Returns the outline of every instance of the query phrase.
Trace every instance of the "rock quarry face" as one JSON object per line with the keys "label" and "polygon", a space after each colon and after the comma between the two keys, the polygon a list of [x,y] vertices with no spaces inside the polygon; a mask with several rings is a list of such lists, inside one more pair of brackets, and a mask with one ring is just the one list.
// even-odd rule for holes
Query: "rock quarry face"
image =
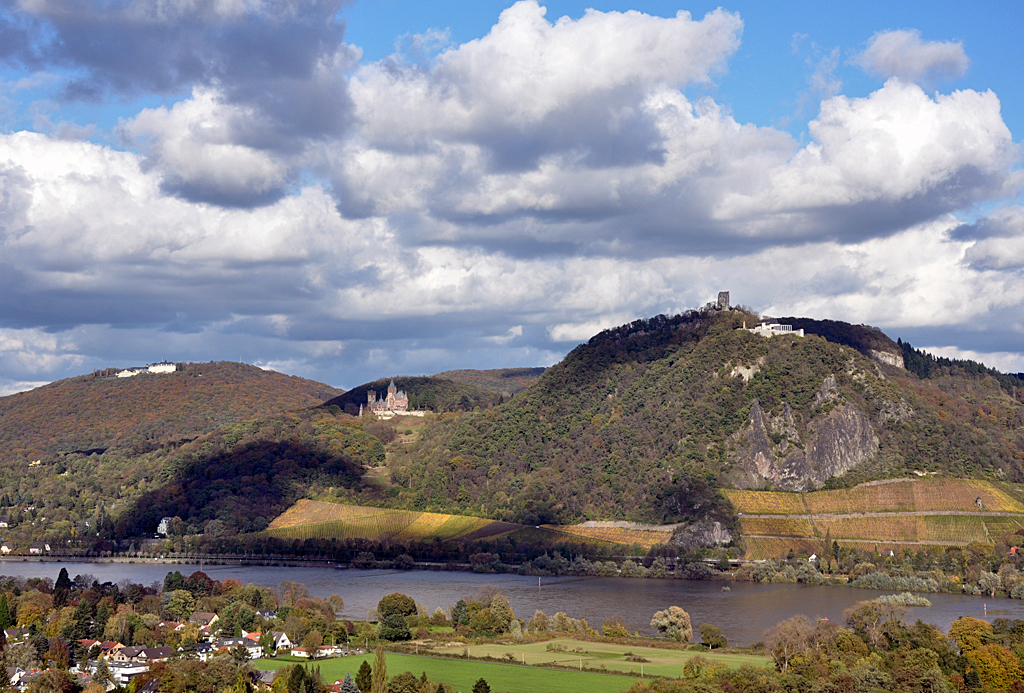
{"label": "rock quarry face", "polygon": [[[870,421],[857,407],[849,403],[837,404],[811,419],[802,438],[795,418],[788,404],[784,404],[781,412],[772,416],[763,411],[756,399],[751,406],[748,423],[732,436],[733,460],[739,463],[733,480],[736,487],[756,489],[765,487],[770,483],[772,487],[792,491],[807,491],[819,488],[829,479],[843,474],[872,458],[878,451],[879,441],[872,428]],[[831,404],[837,399],[835,378],[827,377],[816,399],[816,405]]]}

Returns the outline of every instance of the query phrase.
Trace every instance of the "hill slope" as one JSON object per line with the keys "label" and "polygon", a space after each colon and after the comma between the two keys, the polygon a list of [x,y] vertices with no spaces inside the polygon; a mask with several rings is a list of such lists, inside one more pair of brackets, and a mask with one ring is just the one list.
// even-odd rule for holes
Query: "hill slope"
{"label": "hill slope", "polygon": [[409,398],[410,409],[423,409],[436,412],[471,411],[476,407],[489,408],[500,402],[500,394],[467,382],[457,382],[436,376],[429,377],[419,376],[417,377],[406,377],[384,378],[358,386],[324,403],[324,407],[335,406],[350,414],[357,414],[361,405],[366,405],[368,391],[373,390],[378,398],[383,398],[387,391],[390,382],[394,382],[400,391],[404,390]]}
{"label": "hill slope", "polygon": [[[575,350],[512,401],[489,411],[428,422],[418,443],[395,450],[390,459],[394,478],[404,480],[398,497],[414,507],[470,513],[527,523],[570,521],[588,517],[670,522],[699,518],[731,523],[732,511],[718,487],[807,489],[907,474],[910,469],[1024,481],[1024,391],[1006,392],[994,378],[960,372],[928,380],[865,356],[861,351],[816,335],[762,338],[737,328],[746,320],[751,325],[757,316],[737,312],[691,312],[675,317],[660,316],[603,332]],[[833,324],[830,330],[862,339],[860,348],[899,354],[900,348],[875,330]]]}
{"label": "hill slope", "polygon": [[220,426],[259,416],[313,406],[338,395],[341,391],[321,383],[233,362],[189,363],[183,371],[167,374],[143,374],[128,378],[100,378],[89,375],[63,380],[26,392],[0,398],[0,456],[7,464],[57,456],[71,451],[144,446],[149,443],[199,435],[209,432]]}
{"label": "hill slope", "polygon": [[535,382],[547,369],[538,367],[536,368],[512,368],[483,370],[461,369],[437,373],[433,377],[445,379],[460,383],[470,384],[503,395],[506,399],[524,390]]}

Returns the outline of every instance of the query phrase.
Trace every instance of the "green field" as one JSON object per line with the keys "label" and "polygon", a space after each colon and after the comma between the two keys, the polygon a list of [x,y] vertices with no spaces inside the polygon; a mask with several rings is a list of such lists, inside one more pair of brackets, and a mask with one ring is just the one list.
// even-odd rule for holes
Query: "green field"
{"label": "green field", "polygon": [[[409,670],[418,676],[425,671],[430,679],[448,684],[456,691],[468,693],[479,678],[484,678],[494,693],[512,692],[517,693],[566,693],[584,690],[590,693],[621,693],[629,688],[638,677],[586,672],[577,672],[467,660],[457,660],[413,655],[387,654],[387,667],[390,677]],[[332,683],[350,673],[354,678],[362,661],[367,660],[372,666],[374,654],[319,660],[314,663],[320,667],[321,675],[325,682]],[[256,660],[252,663],[259,669],[276,669],[298,662],[307,662],[308,660],[286,658],[278,660]]]}
{"label": "green field", "polygon": [[[641,674],[641,663],[627,661],[625,657],[628,652],[640,656],[650,661],[642,663],[643,673],[669,677],[682,677],[682,667],[688,659],[699,654],[715,662],[722,662],[733,668],[748,664],[759,667],[769,666],[769,658],[751,655],[710,653],[706,651],[687,651],[610,643],[581,641],[568,638],[561,638],[542,642],[512,645],[499,643],[473,646],[468,649],[471,657],[481,657],[504,658],[507,652],[513,655],[516,662],[530,664],[555,664],[568,667],[582,667],[586,669],[606,669],[610,672],[637,675]],[[448,648],[435,648],[434,652],[461,655],[464,647],[457,646]],[[561,652],[550,648],[565,648]]]}

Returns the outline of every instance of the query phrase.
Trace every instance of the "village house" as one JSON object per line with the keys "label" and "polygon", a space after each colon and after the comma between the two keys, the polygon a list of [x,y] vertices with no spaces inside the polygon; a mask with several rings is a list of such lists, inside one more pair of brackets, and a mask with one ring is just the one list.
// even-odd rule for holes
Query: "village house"
{"label": "village house", "polygon": [[32,543],[29,548],[29,553],[36,555],[51,551],[50,545],[48,543],[40,541]]}
{"label": "village house", "polygon": [[4,629],[4,634],[8,644],[17,643],[26,640],[29,636],[29,630],[26,628],[11,627],[13,628]]}
{"label": "village house", "polygon": [[219,620],[219,616],[217,614],[209,612],[195,612],[189,619],[189,623],[197,624],[201,627],[206,627],[210,626],[218,620]]}
{"label": "village house", "polygon": [[293,644],[285,632],[281,631],[273,631],[272,634],[274,647],[275,651],[286,650],[291,650]]}
{"label": "village house", "polygon": [[3,542],[0,546],[0,551],[3,555],[7,555],[14,551],[15,547],[11,542]]}
{"label": "village house", "polygon": [[228,637],[219,639],[214,644],[217,651],[229,651],[237,647],[241,647],[245,649],[250,659],[260,659],[263,655],[263,651],[258,642],[246,637]]}

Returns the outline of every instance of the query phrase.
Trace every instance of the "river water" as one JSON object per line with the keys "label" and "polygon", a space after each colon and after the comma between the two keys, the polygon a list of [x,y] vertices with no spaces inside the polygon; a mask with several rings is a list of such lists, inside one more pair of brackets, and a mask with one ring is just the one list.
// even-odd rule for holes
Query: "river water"
{"label": "river water", "polygon": [[[320,567],[203,566],[203,571],[216,580],[231,579],[275,588],[283,579],[304,583],[312,596],[340,595],[345,602],[341,617],[362,621],[384,595],[396,591],[409,595],[432,612],[438,605],[446,610],[462,597],[475,597],[484,586],[493,586],[508,596],[516,616],[528,620],[538,608],[550,616],[561,610],[575,618],[584,618],[598,630],[605,619],[618,615],[631,630],[653,635],[649,622],[654,612],[676,604],[690,613],[695,632],[702,622],[720,626],[731,644],[744,645],[760,640],[765,630],[796,613],[842,623],[844,610],[862,601],[887,593],[841,587],[794,585],[769,585],[733,582],[612,578],[541,578],[512,575],[491,575],[455,572],[363,570]],[[88,574],[103,582],[127,579],[147,585],[162,581],[169,570],[180,570],[186,577],[200,565],[135,564],[78,562],[0,561],[0,575],[55,578],[64,566],[71,577]],[[933,607],[908,609],[910,620],[920,619],[946,631],[952,621],[961,616],[993,619],[999,617],[1024,619],[1024,600],[928,593]]]}

